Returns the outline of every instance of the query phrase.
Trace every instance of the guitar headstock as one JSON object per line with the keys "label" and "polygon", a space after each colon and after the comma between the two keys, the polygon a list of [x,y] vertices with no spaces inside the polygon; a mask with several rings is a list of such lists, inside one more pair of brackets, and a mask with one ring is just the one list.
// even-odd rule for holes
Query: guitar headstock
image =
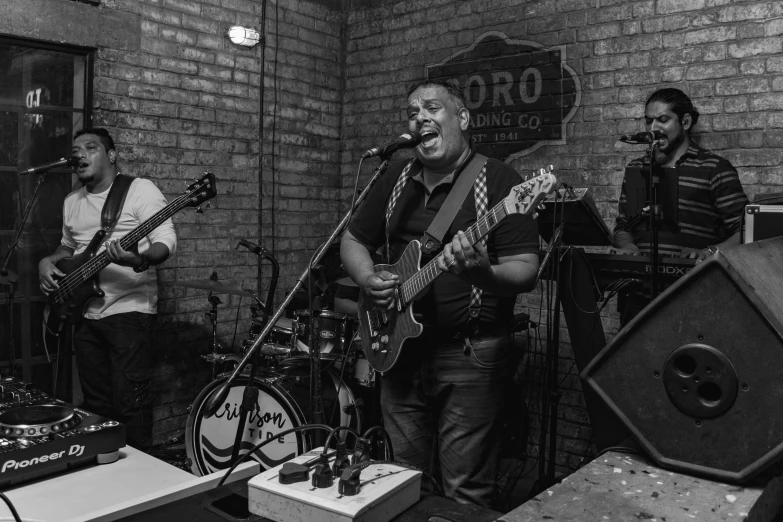
{"label": "guitar headstock", "polygon": [[544,200],[548,194],[554,191],[557,181],[555,177],[552,173],[554,167],[550,165],[545,169],[539,169],[536,176],[512,188],[510,193],[504,200],[504,205],[508,214],[529,214],[535,212],[537,208]]}
{"label": "guitar headstock", "polygon": [[216,191],[215,178],[213,174],[207,171],[201,178],[190,184],[184,194],[187,198],[187,202],[186,206],[198,206],[202,203],[216,196]]}

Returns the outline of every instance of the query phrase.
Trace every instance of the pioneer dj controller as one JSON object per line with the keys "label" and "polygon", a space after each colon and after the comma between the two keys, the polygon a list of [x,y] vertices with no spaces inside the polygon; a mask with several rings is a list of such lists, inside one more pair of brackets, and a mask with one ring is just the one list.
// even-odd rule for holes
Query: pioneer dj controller
{"label": "pioneer dj controller", "polygon": [[125,426],[119,422],[99,416],[50,397],[33,386],[12,377],[0,378],[0,488],[92,462],[107,463],[117,460],[120,448],[125,446]]}

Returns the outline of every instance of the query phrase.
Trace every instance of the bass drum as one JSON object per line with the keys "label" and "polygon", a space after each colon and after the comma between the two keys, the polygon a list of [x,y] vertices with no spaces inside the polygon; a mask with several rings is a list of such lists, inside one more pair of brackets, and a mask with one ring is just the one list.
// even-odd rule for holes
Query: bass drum
{"label": "bass drum", "polygon": [[[246,453],[260,441],[275,438],[276,434],[294,427],[305,425],[310,406],[309,393],[309,368],[304,360],[278,370],[258,372],[254,379],[259,392],[256,410],[248,414],[240,447],[240,454]],[[191,472],[199,476],[230,468],[242,397],[250,376],[242,373],[235,381],[225,401],[218,409],[216,414],[209,418],[203,416],[206,402],[209,396],[228,379],[229,374],[223,374],[208,385],[197,397],[190,410],[186,425],[186,451],[191,463]],[[361,414],[353,392],[346,382],[339,384],[339,375],[334,369],[322,370],[323,401],[324,417],[334,417],[328,424],[333,427],[347,425],[361,433]],[[280,437],[255,452],[253,458],[261,464],[262,469],[273,468],[294,457],[312,449],[312,431],[302,431]],[[347,436],[347,432],[341,432],[341,439]],[[339,398],[339,406],[334,407]]]}

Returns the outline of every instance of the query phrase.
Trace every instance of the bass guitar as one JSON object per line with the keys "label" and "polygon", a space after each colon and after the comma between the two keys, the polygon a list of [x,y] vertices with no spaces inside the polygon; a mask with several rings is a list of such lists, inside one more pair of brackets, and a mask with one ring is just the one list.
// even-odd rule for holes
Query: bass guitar
{"label": "bass guitar", "polygon": [[[417,239],[409,243],[399,260],[394,265],[380,264],[374,266],[374,272],[386,271],[398,275],[400,283],[395,290],[395,307],[389,310],[375,307],[371,299],[361,292],[358,299],[359,327],[364,353],[369,363],[376,371],[385,372],[394,366],[406,340],[417,337],[423,332],[423,325],[414,319],[411,305],[413,301],[440,273],[437,267],[437,259],[443,256],[442,251],[420,270],[421,244]],[[540,169],[539,175],[512,188],[507,196],[467,230],[465,234],[472,246],[477,243],[510,214],[532,214],[555,187],[556,179],[550,166],[548,170]]]}
{"label": "bass guitar", "polygon": [[[99,230],[92,239],[86,249],[78,255],[61,259],[56,264],[57,268],[67,275],[57,280],[59,288],[50,294],[44,313],[45,334],[59,336],[65,324],[74,317],[79,317],[86,302],[92,298],[99,298],[105,295],[99,284],[99,272],[111,263],[105,250],[96,255],[106,235],[105,231]],[[126,251],[132,249],[136,244],[164,222],[183,208],[196,206],[216,196],[215,176],[207,171],[204,176],[189,186],[185,192],[120,239],[120,245]]]}

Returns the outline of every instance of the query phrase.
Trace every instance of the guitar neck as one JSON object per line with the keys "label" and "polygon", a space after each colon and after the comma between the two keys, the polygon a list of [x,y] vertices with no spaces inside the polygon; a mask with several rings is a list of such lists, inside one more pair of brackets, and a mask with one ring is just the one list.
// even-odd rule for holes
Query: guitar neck
{"label": "guitar neck", "polygon": [[[129,250],[140,241],[159,226],[166,220],[170,218],[180,210],[188,205],[188,195],[182,195],[173,201],[154,215],[127,234],[120,239],[120,246],[125,250]],[[61,287],[69,288],[71,282],[80,283],[85,281],[93,276],[111,263],[105,250],[96,256],[69,275],[60,282]]]}
{"label": "guitar neck", "polygon": [[[430,284],[440,273],[437,267],[437,260],[443,257],[443,251],[436,256],[409,279],[401,285],[400,292],[400,299],[405,306],[422,290]],[[471,245],[474,245],[493,230],[508,214],[505,206],[503,201],[494,207],[468,229],[465,234]]]}

